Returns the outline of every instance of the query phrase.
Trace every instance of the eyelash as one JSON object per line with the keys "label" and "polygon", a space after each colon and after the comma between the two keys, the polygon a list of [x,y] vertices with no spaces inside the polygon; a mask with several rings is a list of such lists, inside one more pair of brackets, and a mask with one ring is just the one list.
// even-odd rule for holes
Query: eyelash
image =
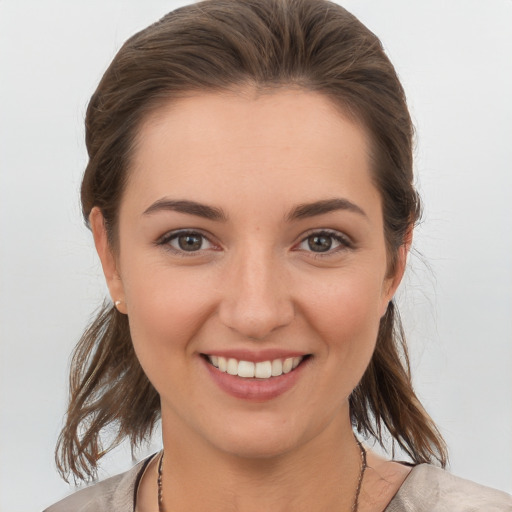
{"label": "eyelash", "polygon": [[[165,247],[165,249],[177,255],[185,257],[194,256],[205,250],[202,247],[205,241],[215,247],[206,235],[199,231],[195,230],[180,230],[167,233],[156,241],[155,245]],[[340,245],[323,252],[321,251],[316,252],[312,250],[306,251],[310,253],[316,258],[327,257],[344,250],[353,248],[354,246],[350,239],[346,236],[337,231],[327,230],[322,230],[318,231],[313,231],[304,236],[298,244],[294,246],[294,250],[300,250],[299,247],[313,237],[325,237],[335,241]],[[171,242],[183,236],[199,237],[202,239],[201,248],[193,251],[189,251],[171,246]]]}
{"label": "eyelash", "polygon": [[312,250],[306,251],[310,253],[316,258],[328,257],[341,251],[354,248],[354,245],[350,239],[345,235],[337,231],[331,230],[321,230],[319,231],[312,231],[302,238],[300,242],[296,247],[300,247],[303,244],[307,243],[310,238],[317,237],[325,237],[335,241],[339,244],[337,247],[331,248],[324,252],[316,252]]}
{"label": "eyelash", "polygon": [[187,251],[183,249],[177,248],[172,246],[171,242],[178,239],[183,236],[200,237],[202,240],[202,246],[206,240],[211,246],[215,247],[215,244],[212,243],[206,235],[199,231],[195,230],[179,230],[170,232],[159,238],[156,242],[156,246],[163,246],[167,250],[171,252],[176,255],[185,257],[194,256],[206,249],[202,248],[196,251]]}

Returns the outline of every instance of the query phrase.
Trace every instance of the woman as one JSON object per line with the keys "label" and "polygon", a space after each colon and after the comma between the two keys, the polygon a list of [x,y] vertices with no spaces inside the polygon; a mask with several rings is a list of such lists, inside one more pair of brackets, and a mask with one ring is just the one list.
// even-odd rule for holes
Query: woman
{"label": "woman", "polygon": [[[401,85],[377,38],[340,6],[319,0],[211,0],[174,11],[126,42],[103,77],[89,105],[86,122],[89,161],[82,185],[83,214],[93,234],[112,299],[85,333],[74,354],[70,406],[56,455],[63,475],[90,478],[105,451],[100,442],[100,430],[113,423],[119,427],[115,444],[128,436],[134,445],[145,439],[161,415],[164,450],[122,475],[81,491],[47,510],[278,510],[367,510],[512,510],[509,496],[453,477],[432,464],[446,465],[445,443],[412,390],[405,347],[393,297],[402,277],[421,203],[412,184],[412,127]],[[382,442],[385,430],[413,462],[412,466],[385,459],[365,447],[354,435],[354,431]]]}

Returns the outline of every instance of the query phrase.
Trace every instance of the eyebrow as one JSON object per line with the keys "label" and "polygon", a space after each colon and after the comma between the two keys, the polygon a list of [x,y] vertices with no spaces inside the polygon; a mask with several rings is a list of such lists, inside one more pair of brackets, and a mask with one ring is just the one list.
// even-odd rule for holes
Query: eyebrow
{"label": "eyebrow", "polygon": [[[144,215],[150,215],[157,212],[164,211],[173,211],[198,216],[209,220],[226,222],[228,217],[222,209],[210,206],[190,200],[172,200],[167,198],[163,198],[156,201],[143,212]],[[340,210],[350,211],[361,215],[367,217],[366,213],[356,204],[344,198],[334,198],[314,202],[301,204],[292,209],[285,217],[286,221],[290,222],[296,220],[308,218]]]}
{"label": "eyebrow", "polygon": [[197,216],[214,221],[227,221],[227,216],[221,209],[196,202],[188,200],[172,200],[167,198],[163,198],[158,200],[146,209],[143,214],[148,215],[162,211],[174,211]]}
{"label": "eyebrow", "polygon": [[363,209],[354,203],[344,198],[331,198],[333,199],[322,200],[310,203],[301,204],[296,207],[286,216],[286,220],[290,221],[308,218],[336,211],[341,210],[349,211],[367,217],[367,216]]}

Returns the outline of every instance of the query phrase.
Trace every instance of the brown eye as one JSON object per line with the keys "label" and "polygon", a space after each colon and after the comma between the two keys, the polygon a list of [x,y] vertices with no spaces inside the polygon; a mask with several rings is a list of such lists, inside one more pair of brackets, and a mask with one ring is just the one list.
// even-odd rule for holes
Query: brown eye
{"label": "brown eye", "polygon": [[161,238],[156,244],[166,247],[176,253],[192,253],[215,248],[214,246],[205,235],[195,231],[174,231],[176,232],[171,232]]}
{"label": "brown eye", "polygon": [[196,234],[182,234],[176,238],[179,248],[184,251],[197,251],[201,249],[203,244],[203,236]]}
{"label": "brown eye", "polygon": [[332,236],[326,235],[313,235],[309,237],[308,236],[307,241],[309,249],[314,252],[326,252],[330,250],[333,244],[333,240]]}
{"label": "brown eye", "polygon": [[318,231],[311,234],[303,239],[297,248],[303,251],[312,253],[328,255],[336,253],[341,250],[353,248],[353,245],[350,239],[343,233],[336,231],[332,231]]}

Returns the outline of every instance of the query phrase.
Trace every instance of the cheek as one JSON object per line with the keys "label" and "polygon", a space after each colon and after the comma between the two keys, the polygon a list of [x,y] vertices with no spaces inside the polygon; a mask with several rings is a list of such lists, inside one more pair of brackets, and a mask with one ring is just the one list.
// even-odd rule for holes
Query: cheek
{"label": "cheek", "polygon": [[317,290],[316,299],[309,302],[309,321],[327,344],[329,352],[340,353],[342,357],[355,361],[356,359],[367,360],[371,357],[376,340],[381,314],[381,289],[378,276],[370,274],[358,273],[344,275],[338,279],[334,279]]}
{"label": "cheek", "polygon": [[203,326],[211,309],[205,295],[205,289],[200,288],[200,276],[192,277],[164,268],[151,267],[146,264],[142,273],[136,275],[132,272],[126,275],[126,299],[131,336],[136,355],[147,377],[161,396],[170,397],[175,401],[181,396],[185,397],[190,396],[191,388],[190,375],[194,374],[195,348],[194,340],[197,333]]}
{"label": "cheek", "polygon": [[190,353],[195,349],[190,342],[206,320],[211,310],[211,299],[205,292],[205,277],[196,269],[191,272],[186,269],[179,270],[166,268],[159,265],[152,265],[146,261],[144,266],[130,262],[130,271],[124,275],[126,301],[133,343],[138,356],[144,367],[144,361],[150,360],[157,362],[171,352],[184,351]]}

